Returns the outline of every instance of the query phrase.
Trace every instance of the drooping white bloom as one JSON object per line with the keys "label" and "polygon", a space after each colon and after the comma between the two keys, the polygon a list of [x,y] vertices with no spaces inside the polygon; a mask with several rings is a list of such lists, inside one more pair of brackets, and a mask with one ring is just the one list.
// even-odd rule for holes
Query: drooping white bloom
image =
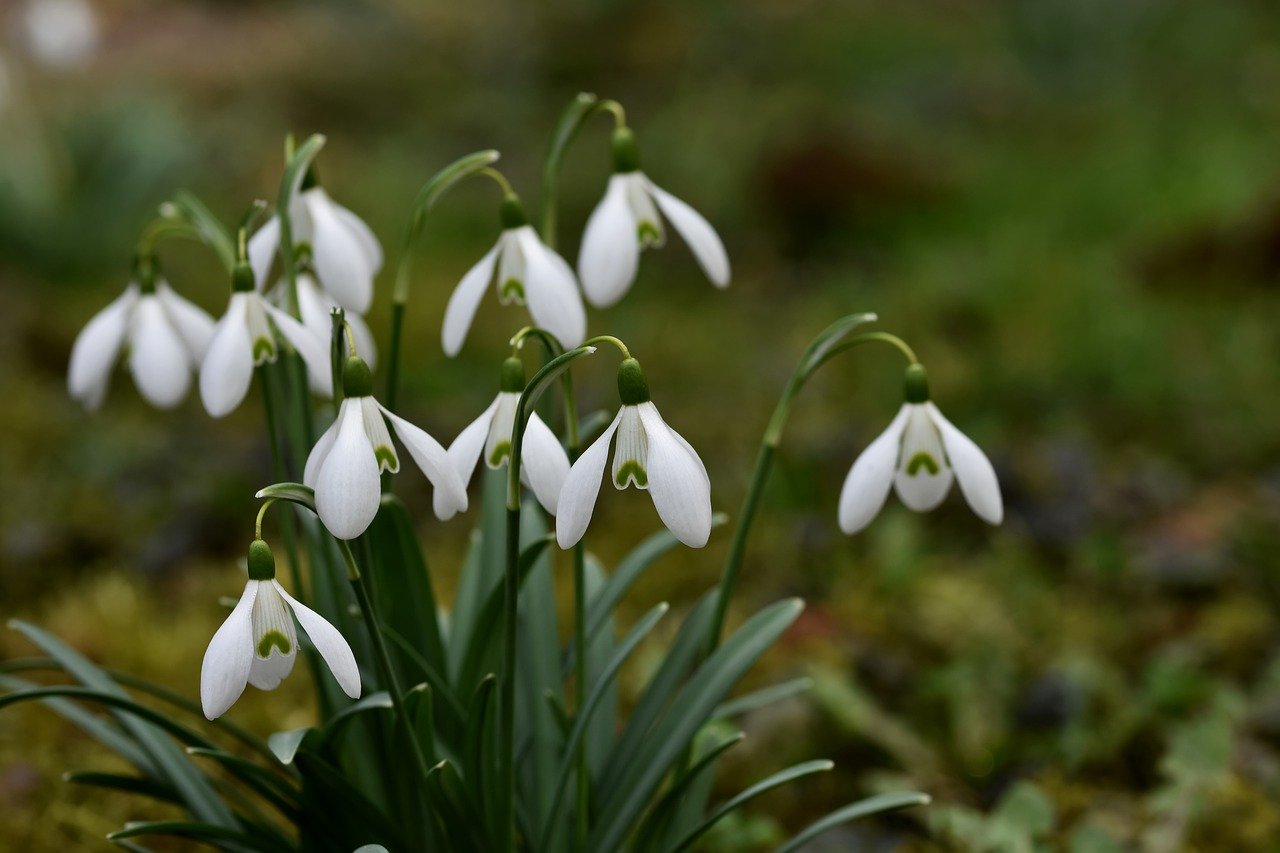
{"label": "drooping white bloom", "polygon": [[[321,186],[315,185],[297,194],[290,205],[294,244],[309,243],[317,278],[325,291],[346,310],[363,316],[370,309],[373,293],[373,281],[383,264],[382,248],[372,230],[353,212],[333,201]],[[270,218],[248,241],[248,254],[257,282],[265,282],[280,244],[280,224],[278,215]]]}
{"label": "drooping white bloom", "polygon": [[[479,458],[483,457],[489,469],[497,469],[510,463],[516,410],[524,385],[523,366],[519,359],[511,358],[504,363],[500,393],[490,406],[460,433],[449,448],[448,455],[464,485],[469,481]],[[535,411],[530,416],[522,438],[520,475],[522,482],[531,489],[543,508],[552,515],[556,514],[559,496],[570,467],[568,456],[557,437]]]}
{"label": "drooping white bloom", "polygon": [[[332,310],[340,305],[334,298],[320,287],[313,276],[302,271],[296,278],[298,305],[302,323],[326,349],[330,346],[333,335]],[[350,328],[356,351],[371,367],[376,366],[376,345],[372,334],[364,318],[352,311],[344,310],[344,319]],[[286,283],[282,280],[272,290],[270,296],[278,306],[284,297]]]}
{"label": "drooping white bloom", "polygon": [[270,303],[254,289],[248,270],[243,267],[237,269],[235,286],[226,312],[218,322],[200,370],[200,393],[207,411],[212,417],[222,417],[236,408],[243,399],[251,383],[255,366],[276,360],[279,351],[277,333],[295,349],[306,364],[311,390],[323,396],[333,396],[332,375],[327,346],[316,338],[302,323]]}
{"label": "drooping white bloom", "polygon": [[638,167],[638,159],[630,131],[622,128],[614,137],[615,171],[608,184],[605,195],[589,217],[580,247],[578,271],[586,297],[596,307],[607,308],[620,300],[635,280],[641,249],[664,246],[665,234],[660,211],[687,243],[708,279],[719,288],[727,287],[730,280],[730,267],[726,251],[717,233],[705,218],[686,203],[655,185]]}
{"label": "drooping white bloom", "polygon": [[[237,605],[212,638],[204,656],[201,672],[201,704],[205,716],[211,720],[224,714],[243,693],[247,683],[265,691],[275,689],[292,670],[296,659],[298,643],[294,621],[295,617],[345,693],[354,700],[361,695],[360,673],[350,646],[337,629],[316,612],[292,598],[274,578],[274,563],[264,543],[258,539],[250,549],[250,578]],[[269,570],[263,571],[263,559],[269,564]]]}
{"label": "drooping white bloom", "polygon": [[[955,480],[973,512],[990,524],[998,525],[1004,517],[1001,492],[993,467],[981,449],[947,420],[929,399],[923,380],[923,370],[916,364],[908,373],[908,399],[886,430],[869,445],[855,461],[845,480],[840,499],[838,513],[840,528],[849,535],[864,529],[881,509],[892,486],[907,507],[918,512],[931,510],[941,503]],[[919,377],[913,394],[913,372]]]}
{"label": "drooping white bloom", "polygon": [[200,308],[177,294],[162,279],[148,293],[132,282],[124,293],[92,318],[77,337],[72,350],[68,374],[68,389],[71,397],[90,410],[98,408],[105,398],[113,369],[127,345],[129,369],[140,392],[151,404],[161,408],[171,408],[183,400],[190,388],[192,374],[198,369],[210,344],[214,329],[213,319]]}
{"label": "drooping white bloom", "polygon": [[86,0],[27,0],[24,19],[28,43],[33,54],[42,62],[52,67],[65,68],[80,65],[92,56],[98,41],[98,20],[92,7]]}
{"label": "drooping white bloom", "polygon": [[571,467],[559,497],[556,531],[560,547],[568,549],[582,539],[593,513],[610,447],[616,433],[612,472],[613,485],[620,490],[632,485],[649,491],[661,520],[680,541],[691,547],[703,547],[708,540],[712,523],[709,479],[704,465],[690,444],[664,422],[648,395],[648,390],[637,361],[627,358],[619,370],[619,389],[623,404],[615,419]]}
{"label": "drooping white bloom", "polygon": [[307,460],[304,472],[304,484],[314,489],[317,513],[328,530],[337,538],[350,540],[364,532],[376,516],[381,497],[380,476],[382,471],[398,472],[399,459],[387,428],[388,421],[434,489],[434,506],[437,516],[444,520],[468,508],[465,488],[445,449],[425,431],[395,415],[376,401],[371,394],[371,378],[367,365],[357,357],[350,357],[344,370],[345,397],[335,421],[316,443]]}
{"label": "drooping white bloom", "polygon": [[452,357],[460,350],[482,298],[490,285],[495,283],[500,304],[527,304],[534,324],[552,333],[566,349],[578,346],[585,339],[586,324],[585,311],[572,269],[562,257],[546,245],[526,221],[517,199],[508,197],[503,206],[503,230],[495,246],[466,273],[453,292],[446,308],[442,332],[443,352]]}

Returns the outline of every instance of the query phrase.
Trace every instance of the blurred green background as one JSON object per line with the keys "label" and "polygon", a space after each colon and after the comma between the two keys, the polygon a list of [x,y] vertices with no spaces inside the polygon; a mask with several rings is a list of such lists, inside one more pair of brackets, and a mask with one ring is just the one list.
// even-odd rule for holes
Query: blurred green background
{"label": "blurred green background", "polygon": [[[196,692],[200,654],[242,580],[236,568],[269,467],[256,394],[225,421],[211,422],[194,397],[172,414],[150,411],[120,373],[102,412],[86,416],[65,396],[65,366],[76,331],[126,284],[136,234],[174,188],[189,187],[229,223],[255,198],[275,196],[286,132],[328,134],[318,168],[330,193],[373,225],[394,264],[407,211],[419,184],[453,157],[489,146],[531,206],[548,133],[566,102],[583,89],[625,104],[651,178],[707,214],[725,239],[735,270],[730,290],[715,292],[678,239],[644,257],[637,285],[616,309],[588,314],[592,331],[620,334],[645,363],[664,416],[707,460],[716,508],[735,514],[767,415],[806,341],[840,313],[872,309],[921,353],[940,408],[992,456],[1006,495],[1005,525],[987,529],[954,494],[938,512],[914,516],[892,499],[868,532],[846,539],[836,528],[836,496],[849,465],[901,403],[899,356],[867,350],[824,370],[795,411],[748,555],[737,613],[789,594],[809,599],[807,615],[752,683],[812,673],[813,694],[756,716],[726,775],[738,777],[818,754],[838,759],[837,771],[770,798],[717,835],[718,850],[753,849],[858,794],[892,784],[932,792],[935,805],[830,836],[817,849],[1259,850],[1280,838],[1280,402],[1277,393],[1280,256],[1280,10],[1272,0],[1205,3],[1194,0],[872,0],[343,2],[87,0],[94,26],[54,16],[53,36],[31,7],[58,0],[9,0],[0,14],[0,612],[38,620],[104,663]],[[491,400],[504,341],[526,316],[487,298],[461,357],[445,360],[438,327],[452,285],[497,235],[497,195],[478,181],[447,198],[417,252],[404,392],[406,413],[446,443]],[[105,763],[95,746],[39,708],[0,713],[0,839],[33,852],[105,846],[101,835],[152,807],[63,785],[60,772]],[[564,170],[560,248],[569,259],[608,174],[608,121],[602,117],[582,135]],[[720,531],[705,551],[672,554],[632,594],[634,613],[663,598],[682,606],[715,581],[729,536]],[[647,500],[605,489],[590,543],[609,563],[658,524]],[[411,473],[396,486],[416,509],[439,584],[450,589],[470,522],[436,523],[423,480]],[[216,316],[228,286],[212,255],[195,245],[161,250],[169,280]],[[309,720],[305,676],[274,694],[249,694],[234,713],[264,733]],[[615,405],[610,360],[584,368],[578,385],[587,409]],[[369,321],[385,346],[390,276],[384,273]],[[20,637],[0,631],[0,656],[30,655]]]}

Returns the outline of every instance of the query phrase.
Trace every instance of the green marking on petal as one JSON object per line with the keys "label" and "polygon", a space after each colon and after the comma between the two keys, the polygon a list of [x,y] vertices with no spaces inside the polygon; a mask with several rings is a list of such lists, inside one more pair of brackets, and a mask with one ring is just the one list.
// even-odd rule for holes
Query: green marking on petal
{"label": "green marking on petal", "polygon": [[926,468],[930,476],[936,476],[940,470],[939,462],[930,454],[921,450],[915,454],[907,463],[906,469],[908,476],[915,476],[921,468]]}
{"label": "green marking on petal", "polygon": [[514,302],[518,304],[524,304],[525,292],[523,284],[519,279],[511,278],[503,282],[499,287],[499,299],[500,303],[505,305]]}
{"label": "green marking on petal", "polygon": [[657,246],[661,241],[661,233],[655,223],[645,220],[638,223],[637,228],[638,238],[643,245],[650,246]]}
{"label": "green marking on petal", "polygon": [[379,466],[389,469],[393,469],[398,468],[398,458],[393,448],[383,445],[375,448],[375,458]]}
{"label": "green marking on petal", "polygon": [[288,638],[281,632],[277,630],[270,630],[261,637],[257,645],[257,657],[264,659],[269,657],[273,647],[278,648],[283,655],[288,655],[291,650],[291,644]]}
{"label": "green marking on petal", "polygon": [[268,338],[259,338],[254,341],[253,348],[253,359],[256,364],[275,359],[276,349],[273,341]]}
{"label": "green marking on petal", "polygon": [[486,461],[490,468],[496,468],[503,464],[511,455],[512,446],[510,441],[505,440],[498,443]]}
{"label": "green marking on petal", "polygon": [[639,488],[647,488],[647,471],[636,461],[628,459],[619,469],[615,477],[615,483],[618,488],[625,488],[629,481],[634,481]]}

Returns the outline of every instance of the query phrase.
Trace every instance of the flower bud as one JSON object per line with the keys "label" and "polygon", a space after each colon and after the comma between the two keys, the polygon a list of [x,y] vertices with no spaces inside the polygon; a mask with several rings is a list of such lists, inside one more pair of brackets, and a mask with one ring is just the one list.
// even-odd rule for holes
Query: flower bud
{"label": "flower bud", "polygon": [[637,145],[634,134],[629,127],[616,128],[612,136],[612,145],[614,169],[615,173],[627,173],[639,171],[640,163]]}
{"label": "flower bud", "polygon": [[500,219],[503,230],[508,230],[522,227],[529,223],[521,199],[515,193],[509,193],[504,196],[500,209]]}
{"label": "flower bud", "polygon": [[617,381],[620,399],[623,405],[630,406],[638,405],[650,401],[650,395],[648,383],[638,360],[631,358],[627,358],[620,364]]}
{"label": "flower bud", "polygon": [[351,356],[346,359],[343,369],[343,382],[344,396],[348,398],[359,398],[372,396],[372,377],[371,372],[366,362],[358,356]]}
{"label": "flower bud", "polygon": [[923,365],[916,363],[911,365],[906,369],[904,383],[904,393],[906,402],[916,404],[927,402],[930,398],[926,372]]}
{"label": "flower bud", "polygon": [[258,581],[268,581],[275,578],[275,562],[273,554],[267,543],[261,539],[255,539],[249,547],[247,563],[248,567],[248,574],[250,579]]}
{"label": "flower bud", "polygon": [[504,393],[521,393],[525,390],[526,384],[524,365],[520,359],[515,357],[508,357],[502,364],[500,380],[500,391]]}

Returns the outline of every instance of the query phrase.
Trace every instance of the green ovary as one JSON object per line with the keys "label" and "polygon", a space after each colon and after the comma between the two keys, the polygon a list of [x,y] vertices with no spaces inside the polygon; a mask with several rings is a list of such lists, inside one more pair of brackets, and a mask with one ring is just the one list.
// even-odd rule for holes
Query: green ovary
{"label": "green ovary", "polygon": [[632,460],[624,463],[619,469],[615,477],[615,483],[618,488],[625,488],[629,479],[633,479],[637,486],[641,488],[647,488],[647,473],[643,467],[637,462]]}
{"label": "green ovary", "polygon": [[264,659],[269,657],[273,647],[280,649],[282,654],[287,655],[291,650],[291,644],[288,638],[281,632],[277,630],[269,630],[259,640],[257,646],[257,657]]}
{"label": "green ovary", "polygon": [[912,456],[906,467],[907,474],[914,477],[922,467],[932,476],[936,476],[940,472],[940,467],[937,461],[931,454],[921,451]]}

